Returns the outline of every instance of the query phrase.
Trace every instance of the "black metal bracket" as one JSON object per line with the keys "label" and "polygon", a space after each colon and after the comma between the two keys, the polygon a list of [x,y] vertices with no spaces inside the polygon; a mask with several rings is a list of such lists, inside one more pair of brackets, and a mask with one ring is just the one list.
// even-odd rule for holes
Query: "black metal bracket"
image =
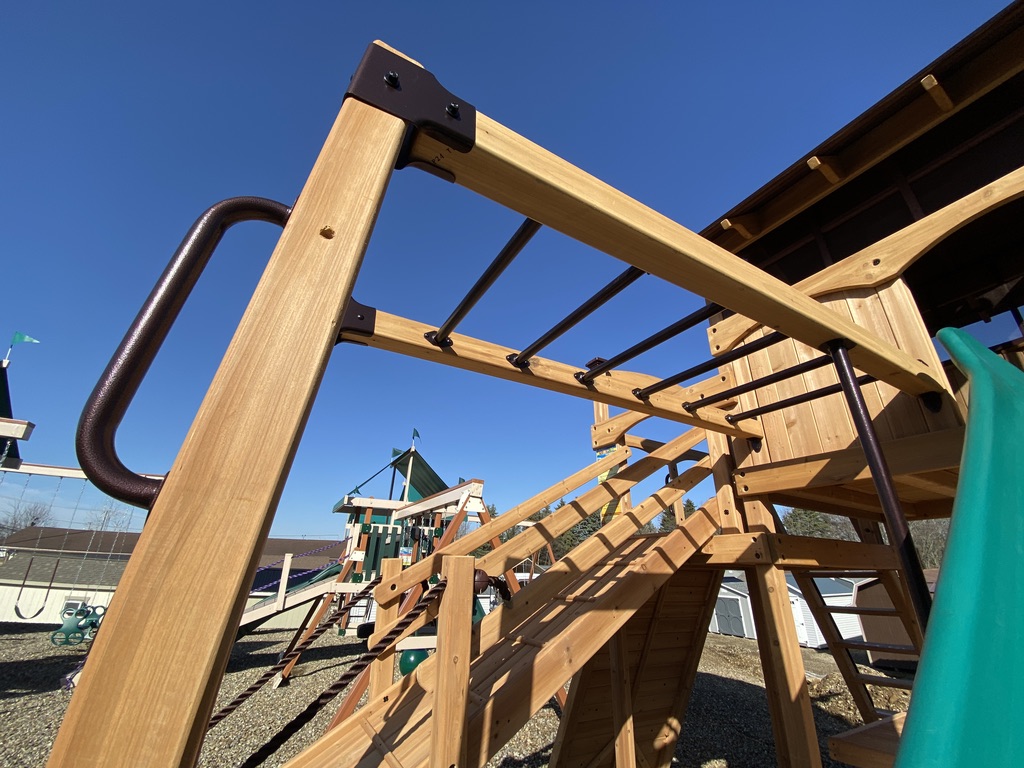
{"label": "black metal bracket", "polygon": [[443,142],[452,149],[461,153],[468,153],[475,146],[476,124],[476,108],[452,94],[439,83],[434,75],[421,66],[373,42],[367,49],[351,81],[346,94],[404,120],[409,127],[397,167],[402,168],[411,164],[424,168],[421,163],[409,163],[408,152],[417,131],[421,131]]}
{"label": "black metal bracket", "polygon": [[375,308],[362,304],[350,297],[343,314],[336,343],[359,343],[351,340],[342,338],[345,333],[367,337],[372,337],[375,331],[376,313]]}

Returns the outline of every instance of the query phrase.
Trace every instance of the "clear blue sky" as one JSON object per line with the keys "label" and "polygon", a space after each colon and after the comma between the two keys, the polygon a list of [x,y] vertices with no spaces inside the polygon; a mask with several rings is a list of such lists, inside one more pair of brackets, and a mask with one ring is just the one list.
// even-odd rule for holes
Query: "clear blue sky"
{"label": "clear blue sky", "polygon": [[[0,342],[19,330],[43,342],[16,346],[9,371],[16,415],[39,425],[22,452],[28,462],[74,465],[73,433],[85,399],[188,226],[207,206],[229,196],[252,194],[292,202],[309,172],[365,46],[378,37],[426,65],[447,88],[486,114],[693,229],[700,229],[850,121],[1000,10],[1004,1],[907,0],[890,2],[569,3],[123,3],[10,4],[0,20],[2,91],[0,203]],[[336,534],[339,521],[329,514],[335,500],[389,461],[391,447],[407,447],[413,427],[423,436],[419,447],[444,479],[482,477],[489,500],[503,510],[590,461],[591,404],[346,344],[334,353],[275,523],[275,534]],[[394,178],[356,290],[358,300],[429,324],[443,320],[518,224],[520,217],[415,170]],[[167,342],[119,432],[118,448],[127,465],[142,473],[168,469],[277,237],[270,224],[239,226],[225,239]],[[507,346],[523,347],[621,270],[621,263],[543,232],[460,329]],[[694,308],[697,300],[646,278],[544,354],[574,364],[615,353]],[[636,362],[638,369],[665,376],[706,355],[706,349],[671,345]],[[647,436],[668,437],[674,426],[650,421]],[[387,482],[363,491],[387,494]],[[622,313],[636,321],[623,330]]]}

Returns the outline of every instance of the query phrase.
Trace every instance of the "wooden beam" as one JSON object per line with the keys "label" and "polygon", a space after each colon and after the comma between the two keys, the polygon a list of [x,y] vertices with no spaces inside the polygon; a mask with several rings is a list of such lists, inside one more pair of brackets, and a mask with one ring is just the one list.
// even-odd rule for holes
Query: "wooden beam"
{"label": "wooden beam", "polygon": [[652,414],[633,411],[627,411],[614,417],[604,419],[592,425],[591,429],[592,449],[597,450],[617,444],[624,438],[628,431],[646,419],[650,418]]}
{"label": "wooden beam", "polygon": [[[393,646],[380,654],[371,664],[369,668],[369,688],[371,696],[376,696],[388,688],[394,683],[395,664],[395,651]],[[378,605],[376,613],[375,625],[383,627],[391,626],[399,617],[400,605],[396,600],[388,605]],[[402,563],[400,558],[384,558],[381,562],[380,574],[382,578],[392,578],[402,572]],[[368,647],[373,647],[374,643],[368,643]]]}
{"label": "wooden beam", "polygon": [[565,234],[694,293],[749,316],[817,349],[837,337],[851,341],[850,359],[861,370],[912,394],[944,390],[945,376],[843,317],[761,270],[546,151],[478,112],[476,143],[469,153],[457,153],[429,136],[419,134],[411,150],[412,157],[454,175],[456,182]]}
{"label": "wooden beam", "polygon": [[761,228],[760,223],[755,215],[740,215],[727,218],[721,220],[720,224],[723,230],[730,231],[734,231],[746,240],[751,240],[761,233]]}
{"label": "wooden beam", "polygon": [[612,716],[614,740],[615,768],[637,768],[635,734],[633,722],[631,671],[628,653],[628,641],[621,628],[609,641]]}
{"label": "wooden beam", "polygon": [[805,672],[784,572],[768,564],[747,569],[747,580],[771,713],[779,767],[794,768],[821,768],[821,759]]}
{"label": "wooden beam", "polygon": [[31,422],[6,418],[0,418],[0,439],[6,439],[29,440],[35,425]]}
{"label": "wooden beam", "polygon": [[447,582],[439,611],[436,659],[437,669],[429,768],[467,768],[465,729],[468,703],[472,626],[473,587],[475,562],[473,557],[466,556],[452,557],[444,557],[442,573]]}
{"label": "wooden beam", "polygon": [[942,112],[949,112],[953,110],[955,106],[951,98],[933,74],[927,74],[920,82],[925,91],[932,99]]}
{"label": "wooden beam", "polygon": [[[843,289],[880,287],[898,278],[913,264],[949,236],[988,213],[1024,196],[1024,168],[1015,170],[842,260],[795,284],[794,288],[810,297],[822,297]],[[714,324],[707,329],[712,354],[719,355],[731,350],[761,324],[739,313]]]}
{"label": "wooden beam", "polygon": [[411,566],[394,578],[385,578],[373,593],[379,604],[391,603],[409,589],[439,572],[443,556],[468,554],[521,522],[544,507],[564,497],[611,468],[625,463],[631,455],[631,450],[623,448],[599,461],[587,466],[478,528],[455,540],[441,551],[432,553]]}
{"label": "wooden beam", "polygon": [[746,420],[740,425],[731,425],[726,421],[724,412],[717,409],[705,409],[709,412],[695,417],[681,407],[685,399],[683,387],[672,387],[654,394],[645,402],[631,394],[634,388],[643,388],[658,381],[654,376],[616,370],[598,377],[588,385],[580,383],[574,375],[580,368],[539,357],[531,358],[529,367],[521,369],[510,364],[506,358],[517,350],[455,333],[450,334],[451,345],[443,348],[434,346],[424,337],[433,327],[378,310],[372,335],[368,336],[348,331],[342,331],[340,339],[442,364],[589,400],[597,400],[619,407],[737,436],[763,436],[757,420]]}
{"label": "wooden beam", "polygon": [[845,172],[842,168],[840,160],[836,156],[817,155],[810,157],[807,161],[807,165],[810,170],[819,172],[830,184],[837,184],[845,178]]}
{"label": "wooden beam", "polygon": [[[740,496],[757,496],[777,492],[836,486],[860,480],[870,480],[871,476],[861,447],[853,448],[755,467],[742,468],[733,473]],[[881,445],[891,472],[896,477],[959,467],[965,429],[956,428],[894,440]]]}
{"label": "wooden beam", "polygon": [[[257,563],[306,420],[337,335],[337,330],[405,133],[404,122],[351,99],[345,101],[161,491],[119,585],[54,744],[49,765],[161,766],[192,765],[196,760]],[[188,631],[168,633],[160,611],[171,582],[188,594],[202,594],[202,599],[180,601],[175,616]]]}
{"label": "wooden beam", "polygon": [[844,541],[778,534],[766,537],[771,559],[778,567],[787,570],[829,569],[834,570],[898,570],[900,566],[892,548],[886,545]]}

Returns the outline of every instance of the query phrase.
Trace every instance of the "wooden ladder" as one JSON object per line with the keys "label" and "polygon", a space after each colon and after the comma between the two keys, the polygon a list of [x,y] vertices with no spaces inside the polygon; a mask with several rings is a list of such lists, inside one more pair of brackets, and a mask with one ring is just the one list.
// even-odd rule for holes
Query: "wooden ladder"
{"label": "wooden ladder", "polygon": [[[923,633],[917,621],[898,570],[865,569],[856,571],[814,570],[794,572],[795,579],[850,691],[865,724],[891,716],[892,712],[876,707],[869,686],[912,690],[912,680],[892,678],[861,672],[852,654],[853,651],[871,651],[919,656],[923,643]],[[858,577],[879,578],[892,602],[893,608],[873,608],[850,606],[833,606],[826,603],[814,579],[825,577]],[[836,614],[849,614],[890,617],[901,622],[911,641],[909,645],[848,640],[844,639],[835,620]],[[880,524],[872,520],[854,519],[853,524],[862,542],[866,544],[883,544]]]}

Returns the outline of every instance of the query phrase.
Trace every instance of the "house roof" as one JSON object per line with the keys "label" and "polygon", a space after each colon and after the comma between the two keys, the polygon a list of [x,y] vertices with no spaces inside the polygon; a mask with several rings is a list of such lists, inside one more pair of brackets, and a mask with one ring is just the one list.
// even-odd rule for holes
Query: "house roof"
{"label": "house roof", "polygon": [[[11,534],[0,546],[0,550],[6,550],[6,556],[0,559],[0,583],[20,583],[47,584],[52,578],[55,584],[79,585],[84,588],[116,585],[140,536],[137,532],[95,531],[38,526],[26,528]],[[279,563],[288,552],[293,554],[291,569],[293,573],[322,567],[344,556],[346,544],[343,540],[272,538],[267,540],[257,567],[280,567]]]}

